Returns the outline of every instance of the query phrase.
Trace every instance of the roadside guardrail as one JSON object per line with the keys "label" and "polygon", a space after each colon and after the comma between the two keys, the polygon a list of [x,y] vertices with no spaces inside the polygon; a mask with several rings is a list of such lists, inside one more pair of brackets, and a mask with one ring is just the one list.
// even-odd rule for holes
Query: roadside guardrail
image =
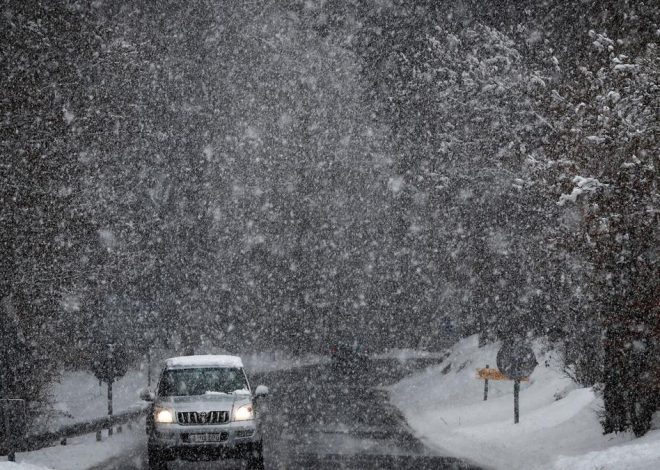
{"label": "roadside guardrail", "polygon": [[[118,432],[121,432],[123,425],[130,425],[134,422],[145,416],[150,406],[144,406],[113,415],[86,421],[63,426],[57,430],[44,432],[37,434],[28,434],[11,442],[0,442],[0,455],[8,455],[11,462],[14,453],[18,451],[22,452],[39,450],[39,449],[50,446],[54,443],[58,442],[62,445],[66,445],[69,438],[95,433],[97,442],[102,440],[102,430],[110,430],[116,427]],[[10,444],[13,448],[9,448]]]}

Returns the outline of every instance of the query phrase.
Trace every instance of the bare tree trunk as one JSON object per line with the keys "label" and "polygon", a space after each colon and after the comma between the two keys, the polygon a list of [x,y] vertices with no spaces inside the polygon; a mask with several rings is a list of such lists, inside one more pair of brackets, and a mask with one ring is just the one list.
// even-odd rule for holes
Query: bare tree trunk
{"label": "bare tree trunk", "polygon": [[[113,380],[109,380],[108,383],[107,393],[108,405],[108,416],[112,416],[113,412],[113,396],[112,392],[113,388]],[[113,430],[111,425],[108,429],[108,435],[113,435]]]}

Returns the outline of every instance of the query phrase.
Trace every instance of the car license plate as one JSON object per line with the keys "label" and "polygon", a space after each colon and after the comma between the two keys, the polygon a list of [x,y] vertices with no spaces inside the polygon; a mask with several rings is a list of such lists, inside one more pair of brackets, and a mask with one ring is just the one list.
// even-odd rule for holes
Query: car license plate
{"label": "car license plate", "polygon": [[194,443],[207,442],[219,442],[224,441],[222,433],[206,433],[202,434],[189,434],[189,441]]}

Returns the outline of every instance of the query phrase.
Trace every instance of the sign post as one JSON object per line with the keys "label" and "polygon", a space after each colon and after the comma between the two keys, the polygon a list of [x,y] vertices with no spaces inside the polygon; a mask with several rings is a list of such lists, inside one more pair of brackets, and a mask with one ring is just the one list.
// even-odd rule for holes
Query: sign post
{"label": "sign post", "polygon": [[514,424],[515,424],[519,423],[519,397],[520,381],[516,379],[515,381],[514,379]]}
{"label": "sign post", "polygon": [[[490,369],[488,364],[484,369],[477,369],[477,378],[483,379],[485,381],[484,388],[484,401],[487,401],[488,389],[488,384],[489,380],[511,380],[511,378],[503,374],[499,369]],[[519,394],[520,382],[525,382],[529,380],[528,377],[520,377],[514,380],[514,422],[519,423]]]}
{"label": "sign post", "polygon": [[[487,401],[488,393],[488,384],[489,380],[487,377],[484,381],[484,396],[483,400],[486,401]],[[490,368],[489,367],[488,363],[487,365],[486,363],[486,369]]]}
{"label": "sign post", "polygon": [[519,397],[520,381],[531,374],[536,366],[537,362],[534,352],[530,345],[525,343],[519,343],[510,341],[503,344],[497,355],[497,363],[499,370],[503,372],[507,377],[514,380],[514,423],[519,423]]}

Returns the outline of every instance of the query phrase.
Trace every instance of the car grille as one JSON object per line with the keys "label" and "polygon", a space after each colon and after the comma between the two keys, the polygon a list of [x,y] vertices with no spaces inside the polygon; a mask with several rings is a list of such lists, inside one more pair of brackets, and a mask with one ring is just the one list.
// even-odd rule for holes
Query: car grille
{"label": "car grille", "polygon": [[220,411],[198,412],[193,411],[191,412],[177,412],[177,420],[180,425],[196,425],[219,424],[228,423],[229,415],[228,411]]}

